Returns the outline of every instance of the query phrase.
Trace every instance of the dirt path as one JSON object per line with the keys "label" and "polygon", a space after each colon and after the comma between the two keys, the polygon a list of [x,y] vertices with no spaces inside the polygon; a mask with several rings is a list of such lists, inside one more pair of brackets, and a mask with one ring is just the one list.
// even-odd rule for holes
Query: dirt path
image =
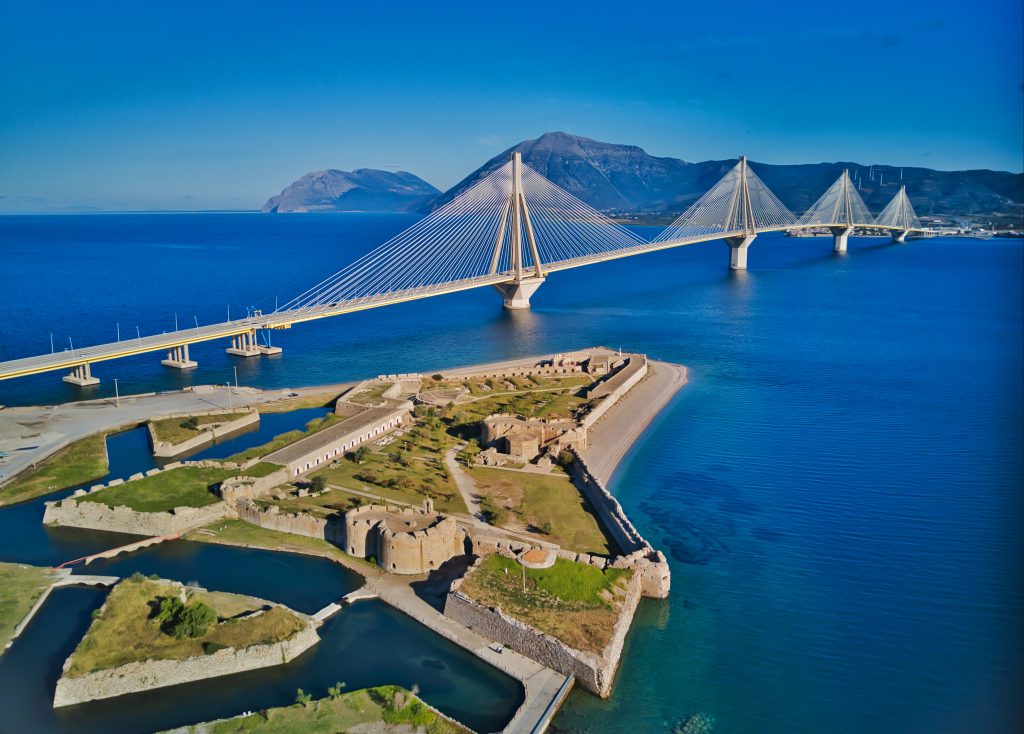
{"label": "dirt path", "polygon": [[456,446],[446,452],[444,458],[445,464],[451,474],[471,516],[483,522],[484,518],[479,500],[479,493],[472,477],[462,469],[455,456],[467,445],[463,443]]}

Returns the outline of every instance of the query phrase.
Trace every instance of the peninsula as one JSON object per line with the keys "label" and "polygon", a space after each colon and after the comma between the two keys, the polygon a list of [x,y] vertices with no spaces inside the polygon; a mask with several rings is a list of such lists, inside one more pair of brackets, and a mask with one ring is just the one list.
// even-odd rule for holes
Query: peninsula
{"label": "peninsula", "polygon": [[[574,682],[601,697],[609,696],[634,613],[642,597],[665,598],[671,586],[666,557],[643,537],[606,486],[618,462],[654,416],[686,382],[686,369],[637,354],[595,348],[421,374],[393,373],[352,384],[280,393],[251,390],[229,396],[200,388],[178,394],[122,399],[129,411],[97,401],[81,419],[64,422],[63,441],[48,442],[52,457],[32,456],[35,466],[8,482],[36,495],[72,466],[85,464],[92,477],[98,473],[74,448],[125,425],[125,414],[144,416],[154,454],[171,461],[161,468],[95,485],[46,504],[45,524],[120,532],[137,536],[107,555],[180,539],[322,555],[363,575],[364,586],[304,620],[284,608],[245,604],[162,580],[122,581],[66,666],[55,702],[56,706],[243,670],[293,658],[316,642],[315,626],[360,599],[379,598],[522,682],[526,699],[505,731],[528,731],[552,715]],[[328,405],[331,411],[304,427],[222,459],[175,459],[258,424],[260,412],[313,405]],[[177,599],[184,610],[193,598],[208,601],[217,625],[191,641],[174,643],[141,611],[155,599]],[[147,638],[124,650],[104,649],[133,629]],[[270,614],[292,621],[262,630],[259,620]],[[241,622],[223,609],[224,603],[247,618]],[[248,625],[245,635],[220,631]],[[195,410],[197,393],[205,399],[205,410]],[[51,427],[44,418],[38,427],[44,436]]]}

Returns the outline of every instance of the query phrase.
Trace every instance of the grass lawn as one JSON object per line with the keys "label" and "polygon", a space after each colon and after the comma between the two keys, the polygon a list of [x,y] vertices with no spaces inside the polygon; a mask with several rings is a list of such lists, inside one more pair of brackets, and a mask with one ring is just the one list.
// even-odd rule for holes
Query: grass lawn
{"label": "grass lawn", "polygon": [[80,497],[77,501],[104,503],[110,507],[127,506],[139,512],[164,512],[179,506],[202,507],[221,501],[214,489],[221,481],[237,474],[237,470],[188,466],[183,466],[102,490]]}
{"label": "grass lawn", "polygon": [[188,727],[187,732],[202,731],[206,734],[332,734],[351,730],[362,725],[368,731],[378,731],[372,726],[382,722],[391,726],[408,725],[410,731],[417,731],[426,734],[469,734],[468,730],[434,713],[409,691],[395,686],[380,686],[341,694],[336,698],[323,698],[309,703],[269,709],[259,713],[220,721],[207,725]]}
{"label": "grass lawn", "polygon": [[[192,438],[209,429],[212,424],[226,423],[240,418],[248,414],[248,411],[213,415],[201,415],[152,420],[148,422],[155,433],[157,440],[175,444],[181,443]],[[197,429],[186,428],[183,424],[191,418],[197,422]]]}
{"label": "grass lawn", "polygon": [[103,608],[72,655],[68,675],[72,677],[94,671],[114,668],[133,661],[156,660],[179,660],[206,654],[208,650],[229,647],[237,649],[283,641],[291,637],[305,627],[304,620],[287,609],[273,606],[262,614],[241,618],[231,618],[241,610],[262,608],[263,602],[245,596],[217,593],[189,592],[188,604],[199,598],[214,607],[221,619],[201,637],[178,639],[160,630],[160,623],[152,617],[161,597],[178,596],[178,587],[165,581],[134,576],[119,583],[111,592]]}
{"label": "grass lawn", "polygon": [[329,427],[345,419],[333,413],[330,413],[323,417],[314,419],[307,424],[305,430],[295,430],[280,434],[267,443],[246,450],[228,457],[225,461],[239,463],[255,458],[265,456],[270,453],[293,443],[312,434]]}
{"label": "grass lawn", "polygon": [[466,513],[467,508],[443,460],[444,452],[456,442],[446,433],[444,424],[437,418],[421,417],[401,436],[397,436],[391,444],[381,447],[372,442],[365,444],[368,450],[365,460],[360,464],[347,457],[314,473],[326,477],[328,483],[352,489],[369,491],[387,498],[419,505],[428,497],[433,498],[436,509],[447,512]]}
{"label": "grass lawn", "polygon": [[246,476],[256,478],[267,476],[281,469],[280,466],[266,462],[260,462],[242,470],[231,470],[237,475]]}
{"label": "grass lawn", "polygon": [[516,528],[516,518],[529,532],[537,534],[570,550],[600,555],[613,555],[614,544],[607,536],[586,500],[568,476],[560,472],[548,475],[481,467],[473,467],[466,469],[475,482],[480,493],[492,504],[506,509],[509,514],[500,525]]}
{"label": "grass lawn", "polygon": [[6,643],[11,639],[15,628],[27,614],[44,591],[56,578],[55,572],[51,569],[12,563],[0,563],[0,655]]}
{"label": "grass lawn", "polygon": [[22,501],[65,488],[99,479],[108,474],[108,467],[104,434],[96,434],[75,442],[57,452],[43,461],[34,469],[26,470],[11,482],[0,488],[0,506]]}
{"label": "grass lawn", "polygon": [[299,553],[320,556],[340,561],[349,566],[354,566],[363,572],[378,568],[367,560],[346,554],[342,549],[324,540],[260,527],[237,519],[231,519],[218,522],[191,532],[185,536],[187,540],[266,549],[275,551]]}
{"label": "grass lawn", "polygon": [[[610,641],[614,625],[619,615],[615,604],[603,598],[602,594],[614,594],[617,587],[621,588],[633,572],[623,569],[600,569],[560,558],[549,569],[525,569],[515,560],[493,553],[465,577],[461,589],[464,593],[482,603],[497,607],[539,630],[555,637],[575,648],[599,653]],[[523,590],[524,569],[526,591]]]}
{"label": "grass lawn", "polygon": [[302,497],[292,496],[282,500],[265,498],[256,500],[257,504],[261,506],[277,506],[282,513],[292,514],[302,512],[318,517],[324,517],[341,514],[363,502],[352,502],[363,498],[335,489],[330,489],[316,497],[310,496]]}

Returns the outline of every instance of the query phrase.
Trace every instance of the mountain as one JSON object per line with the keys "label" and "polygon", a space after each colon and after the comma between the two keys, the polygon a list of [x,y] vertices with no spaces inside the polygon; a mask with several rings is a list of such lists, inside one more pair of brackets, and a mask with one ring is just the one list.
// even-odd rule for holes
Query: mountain
{"label": "mountain", "polygon": [[271,197],[262,208],[262,212],[305,212],[376,211],[380,212],[413,211],[420,208],[440,193],[438,189],[411,173],[402,171],[394,172],[372,169],[357,169],[350,172],[332,169],[306,174],[285,188],[279,195]]}
{"label": "mountain", "polygon": [[[519,151],[528,166],[599,211],[616,217],[649,221],[668,221],[679,214],[711,187],[735,164],[735,160],[713,160],[694,163],[667,157],[655,157],[636,146],[607,143],[561,132],[550,132],[532,140],[526,140],[492,158],[445,193],[424,204],[423,211],[434,210],[506,162],[513,151]],[[1024,209],[1024,175],[986,170],[950,171],[844,162],[784,165],[751,162],[752,168],[793,213],[802,213],[833,183],[845,167],[861,185],[861,194],[872,212],[879,213],[903,183],[918,214],[974,219],[987,218],[1020,220]]]}

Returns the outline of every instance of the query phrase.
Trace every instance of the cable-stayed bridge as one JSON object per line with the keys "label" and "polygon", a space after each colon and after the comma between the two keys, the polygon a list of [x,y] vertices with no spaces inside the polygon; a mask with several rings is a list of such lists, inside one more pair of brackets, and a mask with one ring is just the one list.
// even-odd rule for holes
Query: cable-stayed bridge
{"label": "cable-stayed bridge", "polygon": [[513,153],[510,161],[404,231],[267,315],[257,312],[238,320],[0,362],[0,380],[59,370],[70,370],[63,380],[80,386],[99,383],[90,370],[93,363],[144,353],[167,352],[163,365],[184,370],[198,366],[189,356],[189,344],[231,338],[228,354],[244,357],[281,352],[280,348],[258,344],[257,333],[262,330],[286,329],[298,323],[486,286],[497,288],[508,309],[529,308],[530,298],[549,273],[649,252],[720,239],[728,243],[731,269],[746,269],[748,249],[759,233],[826,228],[833,233],[835,252],[845,252],[849,235],[857,228],[889,231],[896,243],[913,233],[926,234],[903,188],[877,217],[872,216],[846,172],[800,218],[789,211],[749,166],[744,156],[721,180],[652,240],[647,240],[601,214],[520,162],[520,153]]}

